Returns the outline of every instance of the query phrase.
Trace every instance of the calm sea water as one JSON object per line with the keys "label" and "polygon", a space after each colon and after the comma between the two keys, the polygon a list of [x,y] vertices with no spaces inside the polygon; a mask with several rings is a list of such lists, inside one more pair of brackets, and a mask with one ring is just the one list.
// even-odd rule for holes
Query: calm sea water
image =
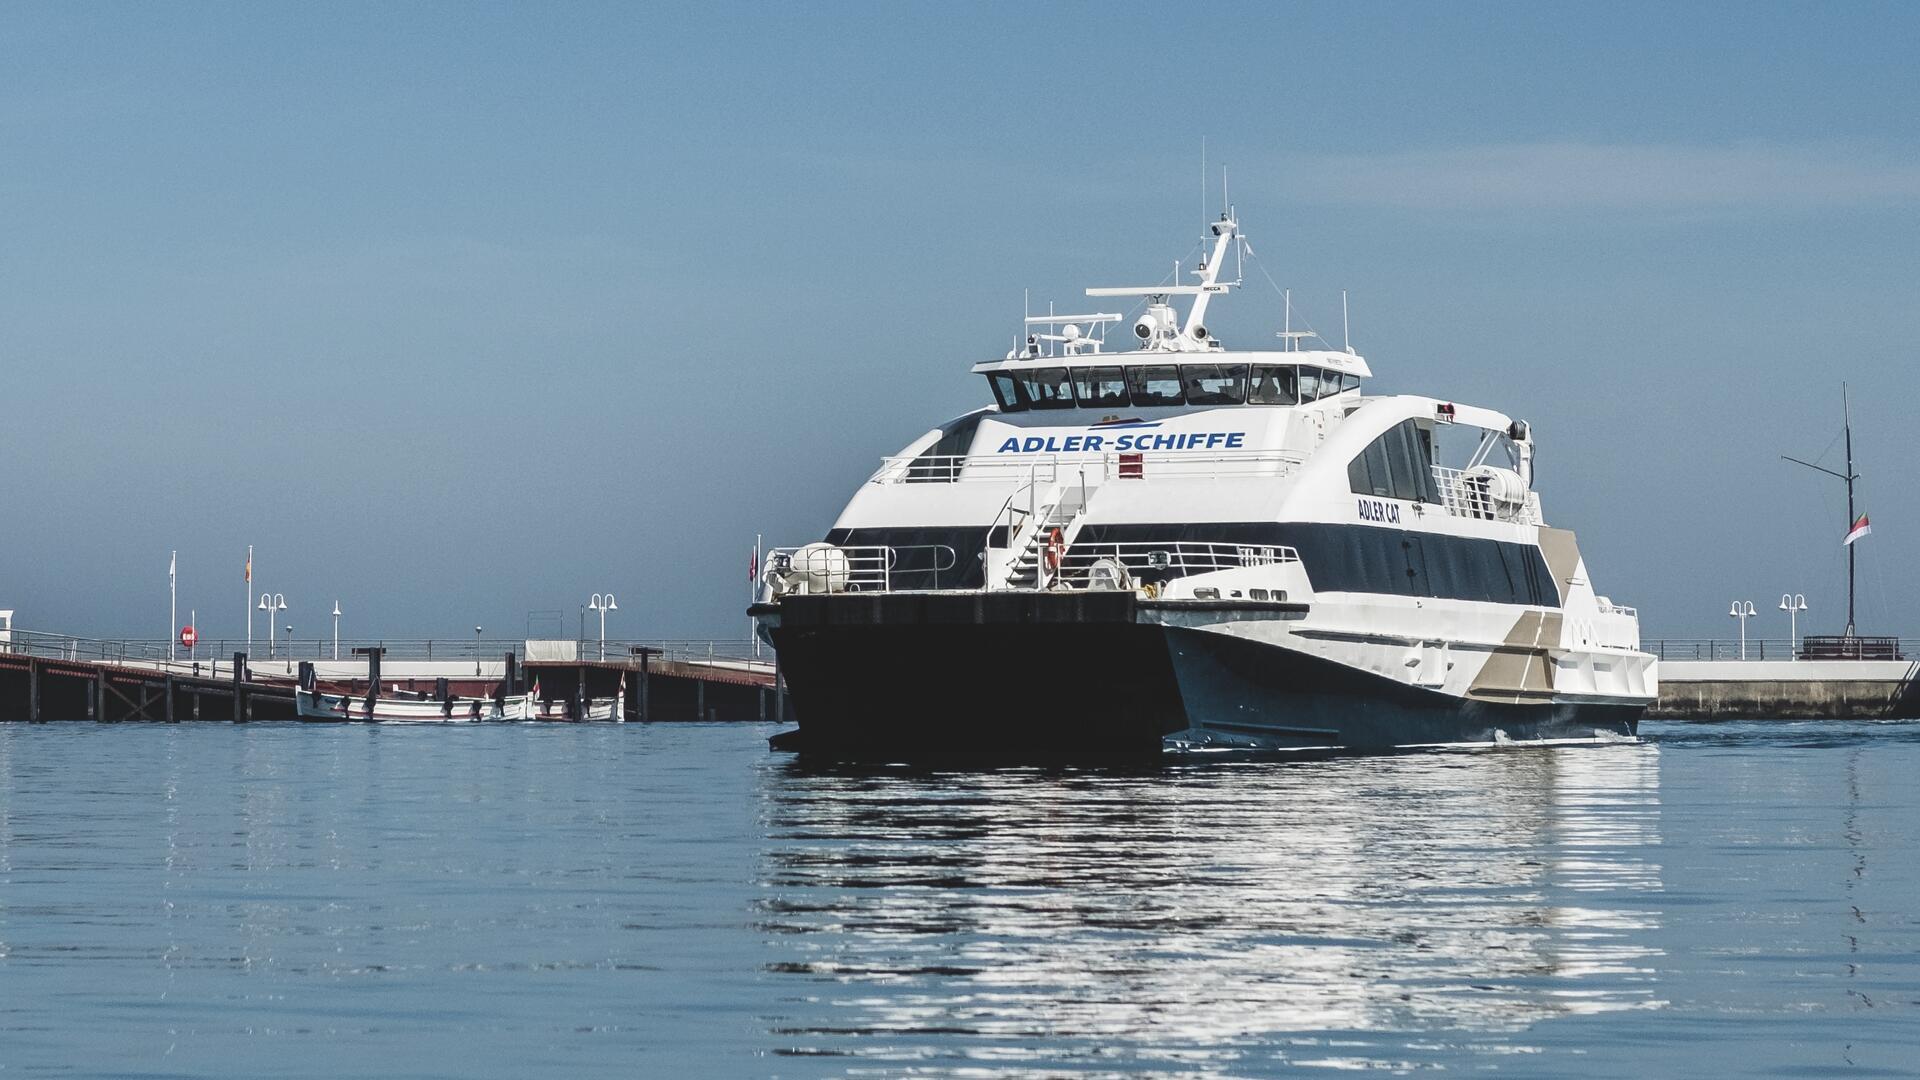
{"label": "calm sea water", "polygon": [[1158,770],[820,771],[765,751],[766,727],[705,725],[397,727],[0,725],[0,1075],[258,1077],[408,1076],[1267,1075],[1309,1066],[1579,1076],[1912,1074],[1920,1048],[1920,724],[1650,726],[1645,743],[1295,763],[1175,765]]}

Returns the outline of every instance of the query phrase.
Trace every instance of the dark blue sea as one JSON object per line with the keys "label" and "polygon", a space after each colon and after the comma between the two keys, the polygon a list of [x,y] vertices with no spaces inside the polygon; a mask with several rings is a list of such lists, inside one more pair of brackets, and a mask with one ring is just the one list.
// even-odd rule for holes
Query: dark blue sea
{"label": "dark blue sea", "polygon": [[1208,762],[1153,769],[821,770],[766,751],[767,727],[712,725],[378,727],[377,726],[0,724],[0,1077],[1261,1076],[1320,1069],[1595,1077],[1912,1075],[1920,1066],[1920,724],[1649,725],[1645,742],[1290,763]]}

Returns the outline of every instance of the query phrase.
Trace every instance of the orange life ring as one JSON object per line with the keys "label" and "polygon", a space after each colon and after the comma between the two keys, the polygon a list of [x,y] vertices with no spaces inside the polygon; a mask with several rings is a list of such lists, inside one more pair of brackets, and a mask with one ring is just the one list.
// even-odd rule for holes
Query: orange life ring
{"label": "orange life ring", "polygon": [[1059,571],[1064,553],[1065,545],[1061,530],[1056,527],[1051,530],[1046,544],[1044,557],[1047,569],[1050,574]]}

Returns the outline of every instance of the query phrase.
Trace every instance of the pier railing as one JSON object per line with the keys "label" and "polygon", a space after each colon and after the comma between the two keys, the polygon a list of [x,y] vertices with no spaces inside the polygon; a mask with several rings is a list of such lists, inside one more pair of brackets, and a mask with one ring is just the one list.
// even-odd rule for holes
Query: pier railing
{"label": "pier railing", "polygon": [[[334,639],[281,638],[270,646],[264,637],[254,639],[251,649],[245,639],[201,639],[192,650],[174,643],[171,655],[166,639],[105,639],[14,629],[9,642],[0,643],[0,651],[32,655],[45,659],[163,667],[183,674],[198,670],[217,673],[216,663],[230,665],[235,652],[248,652],[250,667],[269,672],[268,663],[335,660]],[[386,660],[497,662],[508,652],[530,660],[527,639],[422,638],[342,639],[337,643],[340,663],[353,662],[356,648],[382,647]],[[609,638],[604,642],[604,657],[609,662],[632,660],[636,648],[646,648],[653,657],[678,662],[772,669],[773,651],[762,646],[757,654],[752,639],[668,639],[630,640]],[[601,640],[597,637],[560,640],[575,661],[598,662],[603,654]]]}
{"label": "pier railing", "polygon": [[[1681,638],[1644,640],[1641,647],[1662,660],[1683,661],[1780,661],[1798,659],[1884,659],[1920,657],[1920,638],[1859,638],[1851,639],[1823,638],[1820,649],[1808,649],[1814,637],[1810,635],[1799,642],[1787,639],[1748,638],[1743,658],[1740,639],[1709,639]],[[1843,640],[1858,643],[1850,649],[1826,647],[1825,643]]]}

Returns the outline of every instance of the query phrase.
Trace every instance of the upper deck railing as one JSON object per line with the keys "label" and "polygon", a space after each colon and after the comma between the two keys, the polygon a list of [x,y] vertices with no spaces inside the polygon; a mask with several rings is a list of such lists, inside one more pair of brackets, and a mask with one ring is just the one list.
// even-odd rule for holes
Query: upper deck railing
{"label": "upper deck railing", "polygon": [[963,455],[902,455],[886,457],[868,482],[879,484],[1025,481],[1032,476],[1049,481],[1084,473],[1089,480],[1116,478],[1204,478],[1230,476],[1282,476],[1304,465],[1305,456],[1291,451],[1237,450],[1143,451],[1135,453]]}
{"label": "upper deck railing", "polygon": [[1439,492],[1441,505],[1452,516],[1479,520],[1515,522],[1521,524],[1539,524],[1538,499],[1532,491],[1524,492],[1517,502],[1496,497],[1493,479],[1487,476],[1435,465],[1431,469]]}
{"label": "upper deck railing", "polygon": [[[1110,479],[1199,479],[1237,477],[1283,477],[1303,467],[1307,458],[1298,452],[1263,450],[1198,450],[1083,454],[953,455],[887,456],[868,482],[876,484],[983,482],[1018,484],[1025,482],[1051,483],[1084,476],[1087,481],[1102,483]],[[1540,522],[1537,496],[1529,491],[1517,502],[1497,497],[1490,478],[1436,465],[1432,469],[1441,507],[1453,517],[1536,525]]]}

